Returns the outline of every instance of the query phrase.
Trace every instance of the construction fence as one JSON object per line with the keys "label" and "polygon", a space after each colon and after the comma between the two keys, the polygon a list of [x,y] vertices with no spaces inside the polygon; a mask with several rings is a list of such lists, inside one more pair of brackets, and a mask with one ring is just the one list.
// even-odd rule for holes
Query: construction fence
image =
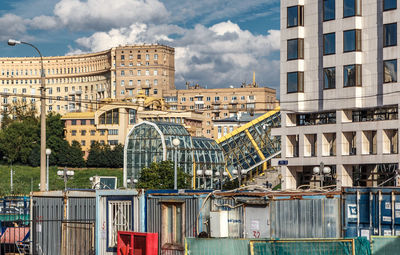
{"label": "construction fence", "polygon": [[252,255],[298,255],[302,254],[315,255],[371,255],[370,243],[366,238],[360,237],[362,238],[342,239],[290,239],[280,240],[262,239],[264,240],[246,239],[214,238],[213,239],[187,238],[185,248],[185,254],[190,255],[243,255],[247,254]]}

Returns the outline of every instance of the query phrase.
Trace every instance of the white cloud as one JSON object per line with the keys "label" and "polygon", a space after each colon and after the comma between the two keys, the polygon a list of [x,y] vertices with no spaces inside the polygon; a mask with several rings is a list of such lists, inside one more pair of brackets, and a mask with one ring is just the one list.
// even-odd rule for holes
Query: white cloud
{"label": "white cloud", "polygon": [[[228,21],[216,24],[210,28],[202,25],[197,25],[192,29],[183,29],[174,25],[150,26],[138,23],[126,28],[112,29],[107,32],[98,32],[89,37],[83,37],[76,40],[78,45],[92,51],[101,51],[119,45],[141,43],[154,43],[158,41],[175,47],[176,51],[175,57],[176,69],[176,83],[182,85],[187,81],[196,82],[207,87],[215,87],[228,86],[232,84],[239,84],[244,81],[251,82],[252,71],[256,71],[257,81],[261,84],[275,87],[279,87],[279,60],[270,60],[270,54],[279,50],[280,32],[276,30],[269,30],[267,35],[255,35],[246,30],[242,30],[237,24]],[[75,48],[70,52],[76,52]]]}
{"label": "white cloud", "polygon": [[12,14],[6,14],[0,17],[0,40],[6,40],[10,38],[21,38],[25,33],[27,28],[26,25],[27,21],[20,17],[16,15]]}
{"label": "white cloud", "polygon": [[104,0],[89,0],[85,1],[75,0],[62,0],[55,5],[54,12],[55,16],[59,18],[63,25],[75,30],[93,29],[100,30],[107,30],[113,28],[127,27],[133,23],[156,23],[164,20],[170,15],[163,3],[158,0],[120,0],[116,1]]}
{"label": "white cloud", "polygon": [[34,17],[31,21],[29,25],[33,28],[36,29],[48,30],[58,28],[59,26],[58,20],[55,17],[42,15],[40,16]]}

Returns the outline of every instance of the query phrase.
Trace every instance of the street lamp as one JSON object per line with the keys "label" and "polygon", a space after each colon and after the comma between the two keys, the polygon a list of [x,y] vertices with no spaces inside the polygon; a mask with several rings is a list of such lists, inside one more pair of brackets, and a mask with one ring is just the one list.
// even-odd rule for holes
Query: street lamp
{"label": "street lamp", "polygon": [[46,155],[45,150],[46,152],[46,104],[45,100],[46,96],[45,87],[45,73],[43,65],[43,58],[41,53],[37,47],[32,44],[26,42],[14,40],[15,39],[8,39],[8,46],[14,46],[18,44],[23,44],[28,45],[34,48],[38,53],[40,57],[41,69],[41,99],[40,97],[41,103],[41,109],[40,113],[41,125],[41,138],[40,161],[40,181],[41,185],[40,187],[40,191],[46,191],[46,169],[45,165]]}
{"label": "street lamp", "polygon": [[[62,179],[64,180],[65,188],[65,192],[67,189],[67,183],[68,179],[72,178],[74,175],[74,171],[70,170],[67,170],[66,166],[64,169],[65,170],[61,170],[57,171],[57,175]],[[40,186],[42,186],[41,184]]]}
{"label": "street lamp", "polygon": [[175,148],[175,156],[174,173],[174,190],[178,189],[177,188],[177,169],[178,153],[178,147],[180,144],[180,140],[178,138],[174,138],[172,141],[172,143]]}
{"label": "street lamp", "polygon": [[[200,185],[200,177],[203,176],[203,171],[199,169],[199,170],[196,171],[196,173],[198,177],[198,188],[199,190],[201,186]],[[205,183],[204,180],[203,183]]]}
{"label": "street lamp", "polygon": [[4,156],[3,155],[3,159],[7,160],[10,164],[11,165],[10,170],[10,192],[13,193],[13,177],[15,173],[15,172],[12,168],[12,162],[8,157]]}
{"label": "street lamp", "polygon": [[205,170],[204,174],[210,178],[210,186],[211,184],[210,188],[213,189],[213,171],[211,170]]}
{"label": "street lamp", "polygon": [[132,185],[132,189],[136,188],[135,187],[138,182],[138,180],[132,177],[132,178],[127,180],[127,183]]}
{"label": "street lamp", "polygon": [[49,191],[49,157],[51,153],[51,149],[47,148],[46,151],[47,160],[45,161],[47,162],[46,167],[46,191]]}
{"label": "street lamp", "polygon": [[247,173],[247,171],[245,170],[240,170],[234,169],[233,171],[232,169],[232,174],[238,176],[239,186],[239,187],[241,186],[242,176],[242,175],[246,175]]}
{"label": "street lamp", "polygon": [[315,176],[319,176],[320,182],[320,186],[322,189],[323,185],[324,177],[327,176],[331,176],[331,168],[327,166],[325,166],[323,162],[320,162],[320,166],[319,167],[317,166],[313,168],[314,177]]}

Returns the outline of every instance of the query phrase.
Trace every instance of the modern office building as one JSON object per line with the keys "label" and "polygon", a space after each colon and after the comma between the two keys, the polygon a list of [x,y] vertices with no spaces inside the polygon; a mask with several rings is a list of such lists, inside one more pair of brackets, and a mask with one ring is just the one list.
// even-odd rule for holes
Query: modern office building
{"label": "modern office building", "polygon": [[[97,110],[98,102],[104,98],[123,99],[136,96],[142,91],[149,96],[162,96],[163,91],[174,89],[174,49],[167,46],[155,44],[131,45],[115,47],[101,52],[69,56],[43,57],[46,80],[46,107],[48,112],[52,111],[62,114],[70,112],[81,112]],[[6,110],[13,102],[34,103],[39,111],[40,91],[40,57],[16,57],[14,58],[0,58],[0,83],[2,87],[0,94],[0,101],[2,110]]]}
{"label": "modern office building", "polygon": [[281,2],[281,50],[280,93],[282,121],[281,128],[273,130],[273,135],[280,135],[282,143],[282,158],[273,160],[273,165],[278,165],[280,160],[284,188],[295,188],[304,184],[319,185],[321,178],[324,185],[333,184],[340,186],[363,186],[394,185],[400,159],[398,153],[398,130],[399,126],[398,113],[400,89],[398,81],[398,72],[397,63],[400,55],[397,39],[400,16],[400,7],[395,0],[378,1],[374,0],[290,0]]}

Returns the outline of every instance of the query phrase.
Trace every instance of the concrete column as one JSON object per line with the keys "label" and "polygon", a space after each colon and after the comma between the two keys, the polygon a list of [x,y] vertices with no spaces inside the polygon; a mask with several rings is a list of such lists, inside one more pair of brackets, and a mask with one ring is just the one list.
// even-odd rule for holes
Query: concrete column
{"label": "concrete column", "polygon": [[292,189],[296,189],[297,187],[297,176],[296,167],[285,166],[281,166],[282,184],[282,190]]}
{"label": "concrete column", "polygon": [[352,166],[350,165],[337,165],[337,184],[338,188],[345,187],[349,187],[353,186],[352,170]]}

